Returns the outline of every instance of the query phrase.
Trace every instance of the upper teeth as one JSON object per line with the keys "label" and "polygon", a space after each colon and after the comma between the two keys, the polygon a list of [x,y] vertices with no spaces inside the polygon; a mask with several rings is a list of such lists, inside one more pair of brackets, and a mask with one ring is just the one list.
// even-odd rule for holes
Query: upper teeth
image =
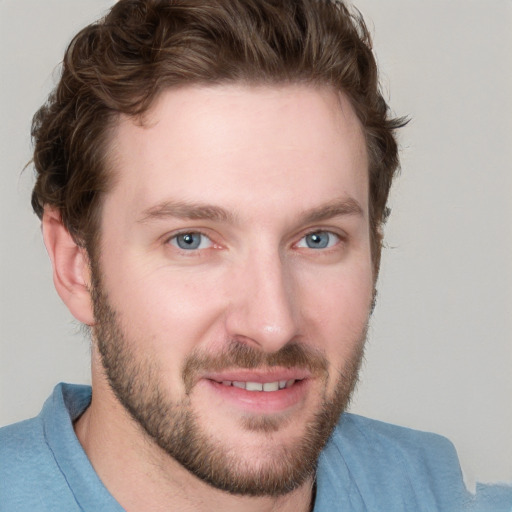
{"label": "upper teeth", "polygon": [[268,392],[277,391],[281,389],[287,388],[291,386],[295,383],[295,379],[291,379],[289,380],[284,380],[272,382],[264,383],[253,382],[233,381],[223,381],[222,384],[228,386],[232,386],[250,391],[263,391]]}

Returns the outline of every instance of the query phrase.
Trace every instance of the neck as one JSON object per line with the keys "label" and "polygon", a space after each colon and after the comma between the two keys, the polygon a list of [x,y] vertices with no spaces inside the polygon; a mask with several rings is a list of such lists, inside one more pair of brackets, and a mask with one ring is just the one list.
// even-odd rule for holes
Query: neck
{"label": "neck", "polygon": [[91,404],[75,424],[75,433],[99,477],[112,495],[127,512],[136,512],[150,510],[156,511],[172,509],[186,511],[208,512],[212,510],[257,512],[255,511],[306,512],[312,509],[313,490],[314,482],[312,477],[298,488],[288,494],[278,497],[258,497],[234,495],[217,489],[202,481],[193,475],[154,443],[118,402],[104,378],[93,378],[93,396]]}

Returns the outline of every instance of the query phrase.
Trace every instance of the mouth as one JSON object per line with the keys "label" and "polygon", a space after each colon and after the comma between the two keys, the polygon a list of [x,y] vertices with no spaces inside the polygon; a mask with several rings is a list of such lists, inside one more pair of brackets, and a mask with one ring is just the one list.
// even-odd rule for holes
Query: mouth
{"label": "mouth", "polygon": [[275,392],[277,391],[291,388],[295,383],[304,379],[286,379],[282,380],[267,382],[239,381],[224,380],[219,382],[215,381],[224,386],[230,386],[252,392]]}
{"label": "mouth", "polygon": [[278,413],[294,410],[305,402],[308,392],[313,380],[311,375],[306,370],[290,369],[276,369],[267,371],[247,370],[240,370],[226,371],[215,374],[204,375],[201,381],[211,395],[210,400],[215,399],[223,407],[233,408],[249,413],[261,413],[265,414]]}

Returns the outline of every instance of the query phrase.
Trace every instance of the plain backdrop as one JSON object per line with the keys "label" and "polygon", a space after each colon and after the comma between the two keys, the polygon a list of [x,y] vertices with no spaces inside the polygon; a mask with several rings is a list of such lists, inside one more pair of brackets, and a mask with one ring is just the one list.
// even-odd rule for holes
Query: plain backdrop
{"label": "plain backdrop", "polygon": [[[387,225],[377,308],[373,316],[364,371],[351,408],[354,412],[419,429],[438,432],[452,439],[458,451],[468,481],[512,481],[512,98],[512,3],[508,0],[462,0],[421,2],[409,0],[362,0],[356,3],[367,19],[382,72],[381,83],[395,114],[411,116],[411,122],[401,133],[402,173],[391,194],[392,215]],[[39,223],[29,204],[33,176],[31,168],[21,171],[30,158],[30,119],[53,86],[65,46],[78,29],[100,16],[113,2],[105,0],[0,0],[0,61],[1,65],[0,124],[0,425],[36,415],[58,381],[89,382],[89,345],[53,289],[50,265],[42,243]]]}

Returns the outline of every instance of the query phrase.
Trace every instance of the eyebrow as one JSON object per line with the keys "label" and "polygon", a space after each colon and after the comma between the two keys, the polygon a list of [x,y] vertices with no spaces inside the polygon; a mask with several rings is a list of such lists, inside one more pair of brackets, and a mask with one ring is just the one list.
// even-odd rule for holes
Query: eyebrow
{"label": "eyebrow", "polygon": [[171,217],[188,220],[211,220],[221,222],[235,223],[235,216],[230,212],[221,207],[213,205],[198,203],[192,203],[180,201],[165,201],[143,211],[142,215],[138,222],[142,223],[153,220],[163,219]]}
{"label": "eyebrow", "polygon": [[[181,201],[165,201],[144,210],[138,222],[143,223],[154,220],[163,219],[171,217],[188,220],[210,220],[220,222],[235,224],[237,216],[231,212],[219,206],[199,203],[192,203]],[[315,208],[302,212],[300,219],[301,223],[309,224],[319,222],[341,216],[354,215],[364,217],[364,211],[360,204],[353,198],[347,198],[333,201]]]}
{"label": "eyebrow", "polygon": [[302,222],[307,224],[319,222],[341,216],[353,215],[357,216],[364,217],[364,211],[360,204],[353,198],[347,198],[345,199],[338,199],[313,209],[305,211],[302,215]]}

